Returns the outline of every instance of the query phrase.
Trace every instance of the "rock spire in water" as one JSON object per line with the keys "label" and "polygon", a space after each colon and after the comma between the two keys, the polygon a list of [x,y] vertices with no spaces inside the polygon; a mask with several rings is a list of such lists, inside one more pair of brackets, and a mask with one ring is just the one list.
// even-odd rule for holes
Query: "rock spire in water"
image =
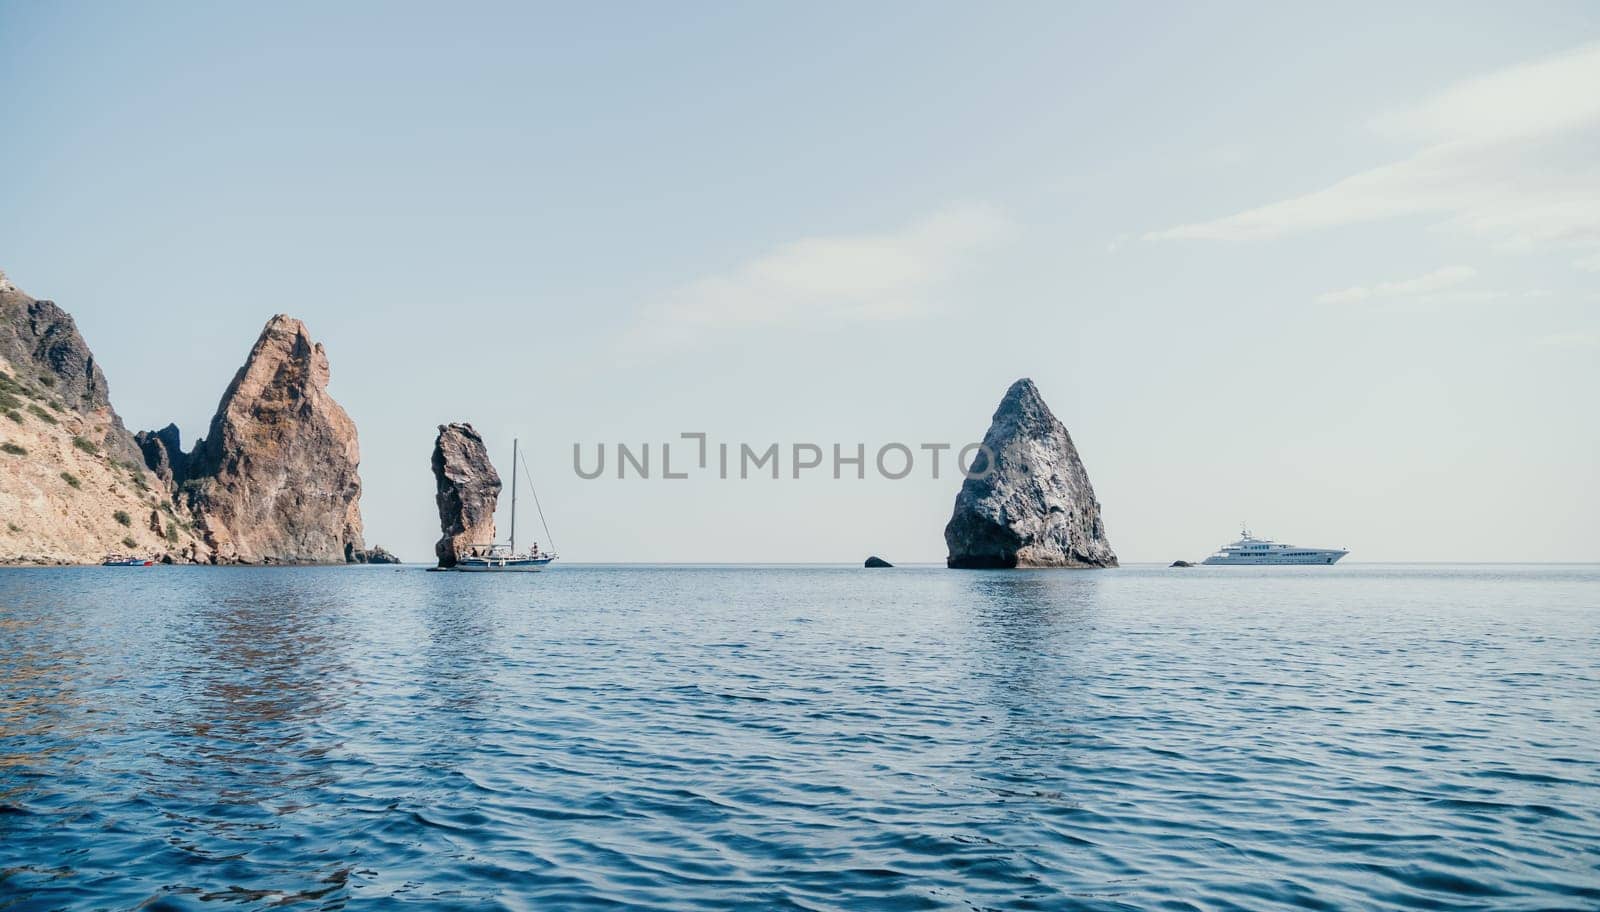
{"label": "rock spire in water", "polygon": [[455,567],[458,555],[473,546],[493,543],[496,534],[494,516],[502,482],[490,461],[481,435],[468,422],[440,425],[432,456],[432,467],[436,482],[436,501],[439,512],[442,535],[435,547],[439,568]]}
{"label": "rock spire in water", "polygon": [[985,453],[993,456],[992,466],[982,454],[973,461],[972,476],[964,480],[945,532],[949,568],[1059,567],[1092,568],[1117,566],[1117,559],[1106,539],[1098,501],[1068,431],[1046,405],[1032,381],[1024,378],[1011,385],[998,407],[984,441]]}

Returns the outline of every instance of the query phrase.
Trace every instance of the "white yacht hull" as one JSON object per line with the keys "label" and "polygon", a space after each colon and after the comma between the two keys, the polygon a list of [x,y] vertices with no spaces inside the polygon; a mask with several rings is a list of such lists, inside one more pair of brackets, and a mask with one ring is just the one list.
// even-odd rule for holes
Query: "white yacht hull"
{"label": "white yacht hull", "polygon": [[1200,562],[1204,565],[1331,565],[1349,553],[1342,550],[1325,550],[1303,549],[1291,554],[1280,554],[1268,553],[1253,555],[1213,555]]}
{"label": "white yacht hull", "polygon": [[1301,547],[1256,537],[1246,528],[1241,528],[1241,539],[1224,546],[1201,561],[1201,565],[1248,565],[1253,566],[1276,565],[1332,565],[1348,553],[1347,549],[1336,549]]}

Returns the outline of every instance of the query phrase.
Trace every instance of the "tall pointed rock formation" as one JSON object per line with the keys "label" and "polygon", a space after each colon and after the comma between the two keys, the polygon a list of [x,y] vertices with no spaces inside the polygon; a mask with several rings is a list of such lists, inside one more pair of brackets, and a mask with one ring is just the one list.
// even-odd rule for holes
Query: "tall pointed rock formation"
{"label": "tall pointed rock formation", "polygon": [[1095,568],[1117,567],[1117,559],[1106,538],[1100,514],[1100,505],[1068,431],[1046,405],[1032,381],[1024,378],[1011,385],[998,407],[983,442],[984,450],[975,460],[956,499],[953,515],[945,529],[949,568],[994,568],[1035,567]]}
{"label": "tall pointed rock formation", "polygon": [[502,482],[490,461],[482,436],[467,422],[439,426],[432,458],[432,467],[436,482],[436,498],[442,534],[435,547],[439,568],[455,567],[459,556],[472,546],[494,543],[496,532],[494,517]]}
{"label": "tall pointed rock formation", "polygon": [[313,342],[303,322],[282,314],[271,318],[223,396],[206,438],[197,441],[193,452],[179,459],[177,428],[140,436],[146,462],[155,471],[169,473],[218,562],[265,563],[321,563],[349,561],[363,546],[360,509],[359,447],[355,425],[327,390],[330,375],[328,359],[322,345]]}

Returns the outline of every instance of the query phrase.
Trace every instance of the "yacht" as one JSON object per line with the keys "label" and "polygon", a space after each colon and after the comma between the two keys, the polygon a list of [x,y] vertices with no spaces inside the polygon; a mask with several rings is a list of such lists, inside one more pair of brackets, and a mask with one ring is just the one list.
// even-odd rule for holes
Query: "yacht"
{"label": "yacht", "polygon": [[[516,547],[517,492],[519,475],[524,471],[518,448],[518,441],[514,439],[513,446],[512,472],[513,476],[510,539],[509,543],[473,546],[468,554],[458,556],[455,570],[466,572],[540,572],[557,558],[557,554],[541,551],[537,543],[525,552],[518,552]],[[543,524],[542,506],[538,511]],[[537,507],[539,501],[535,490],[534,495]],[[545,531],[548,540],[549,530],[545,523]],[[532,489],[532,480],[530,475],[530,489]]]}
{"label": "yacht", "polygon": [[1305,548],[1254,537],[1247,527],[1242,527],[1240,539],[1223,547],[1201,562],[1206,565],[1257,565],[1302,564],[1331,565],[1349,553],[1347,549],[1331,549]]}

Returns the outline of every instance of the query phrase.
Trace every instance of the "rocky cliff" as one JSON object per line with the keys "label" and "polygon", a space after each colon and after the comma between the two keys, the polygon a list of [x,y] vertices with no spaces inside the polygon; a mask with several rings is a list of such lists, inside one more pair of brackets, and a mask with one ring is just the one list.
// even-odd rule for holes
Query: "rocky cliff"
{"label": "rocky cliff", "polygon": [[1002,399],[983,442],[985,454],[975,458],[971,473],[964,481],[944,533],[948,549],[947,566],[955,568],[1069,567],[1090,568],[1117,566],[1117,559],[1107,540],[1094,491],[1069,433],[1044,402],[1033,382],[1025,377],[1012,385]]}
{"label": "rocky cliff", "polygon": [[53,303],[26,295],[0,273],[0,562],[57,563],[93,563],[114,550],[188,561],[207,551],[194,534],[189,516],[172,502],[169,489],[143,467],[139,449],[111,405],[107,380],[71,317]]}
{"label": "rocky cliff", "polygon": [[218,562],[263,563],[321,563],[350,561],[363,546],[360,510],[359,449],[355,425],[327,390],[330,374],[328,359],[322,345],[314,343],[302,321],[280,314],[269,320],[244,363],[224,393],[207,435],[186,455],[182,453],[177,427],[139,435],[146,465],[176,486],[178,500],[193,515],[198,529]]}
{"label": "rocky cliff", "polygon": [[37,300],[20,291],[0,271],[0,357],[10,365],[16,382],[25,385],[32,379],[40,399],[60,411],[73,411],[92,421],[97,436],[91,441],[117,459],[136,460],[139,451],[111,404],[107,380],[70,315],[49,300]]}
{"label": "rocky cliff", "polygon": [[436,501],[439,511],[442,536],[436,544],[438,567],[455,567],[458,555],[471,546],[493,543],[496,533],[494,515],[502,483],[489,458],[481,435],[468,423],[440,425],[432,456],[432,467],[436,482]]}
{"label": "rocky cliff", "polygon": [[360,510],[359,448],[354,423],[328,392],[329,366],[326,354],[296,318],[273,316],[224,394],[206,437],[185,453],[177,426],[131,436],[112,407],[105,377],[70,316],[48,301],[34,300],[0,275],[0,562],[92,563],[113,550],[156,556],[169,561],[221,563],[313,563],[382,560],[391,557],[380,549],[364,550]]}

